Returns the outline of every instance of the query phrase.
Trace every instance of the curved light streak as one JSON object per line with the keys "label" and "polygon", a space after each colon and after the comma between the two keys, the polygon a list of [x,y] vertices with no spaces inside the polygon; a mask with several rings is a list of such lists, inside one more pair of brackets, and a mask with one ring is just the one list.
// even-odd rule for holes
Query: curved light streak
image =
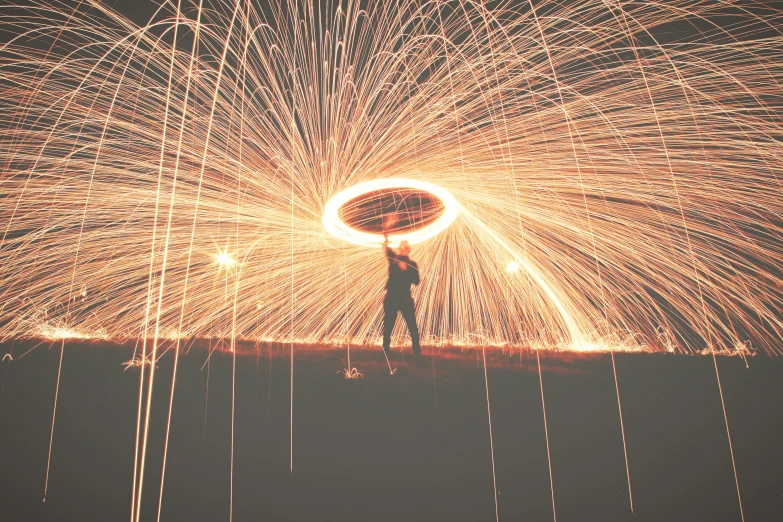
{"label": "curved light streak", "polygon": [[428,192],[438,198],[444,206],[442,213],[435,221],[421,228],[403,233],[392,233],[388,235],[390,246],[397,246],[402,241],[406,241],[411,245],[423,242],[437,235],[447,229],[457,217],[459,212],[459,205],[453,196],[446,190],[433,184],[418,180],[399,178],[387,178],[359,183],[344,190],[332,197],[326,204],[323,215],[323,225],[327,232],[340,239],[357,245],[368,246],[377,246],[385,240],[383,234],[370,233],[358,230],[343,222],[339,215],[340,208],[348,202],[364,194],[377,191],[402,188],[419,190]]}
{"label": "curved light streak", "polygon": [[595,349],[595,346],[586,342],[585,336],[573,317],[566,307],[567,299],[558,293],[554,287],[529,260],[524,258],[519,252],[515,251],[501,238],[485,224],[470,213],[471,220],[494,240],[504,250],[513,257],[513,262],[505,269],[509,272],[509,267],[514,266],[512,273],[522,267],[543,291],[560,316],[567,329],[570,339],[570,348],[579,351]]}

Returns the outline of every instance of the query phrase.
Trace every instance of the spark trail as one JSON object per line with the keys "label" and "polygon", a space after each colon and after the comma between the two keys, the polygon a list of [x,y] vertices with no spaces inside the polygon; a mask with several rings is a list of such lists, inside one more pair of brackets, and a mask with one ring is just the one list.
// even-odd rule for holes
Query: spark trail
{"label": "spark trail", "polygon": [[486,363],[486,349],[482,347],[483,368],[484,372],[485,388],[487,404],[488,423],[491,454],[493,484],[495,508],[496,521],[499,520],[497,484],[495,466],[494,444],[492,432],[492,427],[490,403]]}
{"label": "spark trail", "polygon": [[542,373],[540,361],[540,355],[538,350],[536,350],[536,354],[538,371],[540,387],[542,407],[545,435],[547,454],[549,473],[549,477],[553,515],[553,522],[556,522],[556,514],[555,499],[553,483],[553,478],[549,438],[548,426],[547,422]]}
{"label": "spark trail", "polygon": [[630,474],[624,424],[619,389],[619,384],[617,379],[617,375],[614,352],[612,350],[611,357],[614,380],[617,399],[623,447],[629,495],[630,510],[634,513],[633,500],[633,496],[631,484]]}

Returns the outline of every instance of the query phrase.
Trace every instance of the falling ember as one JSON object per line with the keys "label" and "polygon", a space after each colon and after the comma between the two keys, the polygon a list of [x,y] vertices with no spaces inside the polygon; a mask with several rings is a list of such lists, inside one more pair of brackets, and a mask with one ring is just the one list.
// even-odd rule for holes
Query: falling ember
{"label": "falling ember", "polygon": [[122,364],[124,371],[126,371],[131,368],[139,368],[143,365],[152,366],[152,361],[149,356],[141,357],[137,355],[130,360]]}

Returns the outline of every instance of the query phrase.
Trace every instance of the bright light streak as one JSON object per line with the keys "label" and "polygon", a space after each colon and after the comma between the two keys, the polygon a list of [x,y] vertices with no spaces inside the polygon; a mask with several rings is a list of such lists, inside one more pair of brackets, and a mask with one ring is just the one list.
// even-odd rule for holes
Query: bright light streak
{"label": "bright light streak", "polygon": [[350,201],[364,194],[389,189],[413,189],[428,192],[438,198],[444,206],[442,214],[433,222],[421,228],[403,233],[389,233],[389,242],[392,247],[397,246],[402,241],[407,241],[411,245],[425,241],[441,233],[453,223],[459,212],[459,205],[453,196],[446,190],[433,184],[418,180],[398,178],[387,178],[363,182],[350,187],[332,197],[325,206],[323,216],[323,225],[327,232],[336,237],[354,244],[365,246],[377,246],[385,240],[383,234],[376,234],[358,230],[348,225],[341,220],[339,214],[340,208]]}

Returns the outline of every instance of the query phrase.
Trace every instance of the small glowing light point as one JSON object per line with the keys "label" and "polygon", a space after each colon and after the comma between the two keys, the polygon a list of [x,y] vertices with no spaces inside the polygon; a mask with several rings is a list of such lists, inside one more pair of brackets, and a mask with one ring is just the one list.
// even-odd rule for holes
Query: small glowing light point
{"label": "small glowing light point", "polygon": [[516,272],[519,270],[520,266],[516,261],[512,261],[506,268],[506,272],[512,273]]}
{"label": "small glowing light point", "polygon": [[215,257],[215,262],[223,268],[228,268],[232,267],[235,263],[234,259],[231,255],[224,251],[220,251]]}
{"label": "small glowing light point", "polygon": [[360,183],[342,191],[331,198],[325,206],[323,217],[323,224],[325,228],[331,235],[352,243],[365,246],[376,246],[383,242],[384,238],[382,234],[360,231],[346,224],[341,218],[339,214],[341,207],[350,201],[364,194],[376,191],[401,188],[418,190],[428,192],[438,198],[444,206],[443,213],[433,222],[419,229],[395,234],[389,234],[389,243],[393,246],[397,246],[402,241],[406,241],[410,244],[420,243],[435,236],[447,228],[457,217],[459,206],[456,200],[447,190],[432,184],[418,180],[395,178],[387,178]]}

